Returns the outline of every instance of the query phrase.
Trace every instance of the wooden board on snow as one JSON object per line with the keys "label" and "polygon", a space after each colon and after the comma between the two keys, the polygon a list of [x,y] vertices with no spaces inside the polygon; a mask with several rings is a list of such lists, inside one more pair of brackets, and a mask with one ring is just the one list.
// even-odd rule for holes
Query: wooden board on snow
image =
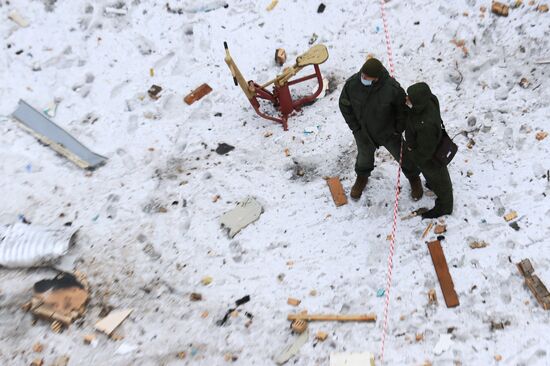
{"label": "wooden board on snow", "polygon": [[331,177],[327,179],[327,183],[336,206],[339,207],[348,203],[347,198],[345,192],[341,183],[339,177]]}
{"label": "wooden board on snow", "polygon": [[440,241],[436,240],[428,243],[428,247],[436,272],[447,307],[449,308],[458,306],[459,302],[449,270],[441,245]]}

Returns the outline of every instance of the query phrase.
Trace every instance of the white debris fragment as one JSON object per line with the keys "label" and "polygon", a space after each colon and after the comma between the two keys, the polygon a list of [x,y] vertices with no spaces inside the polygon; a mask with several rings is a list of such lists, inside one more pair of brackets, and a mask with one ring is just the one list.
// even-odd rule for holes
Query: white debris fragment
{"label": "white debris fragment", "polygon": [[17,10],[14,10],[9,13],[8,18],[15,22],[16,23],[21,27],[25,28],[29,26],[29,22],[21,16]]}
{"label": "white debris fragment", "polygon": [[238,232],[259,218],[263,210],[262,206],[257,201],[251,197],[249,197],[238,203],[236,208],[222,215],[221,220],[221,225],[229,229],[229,237],[233,238]]}
{"label": "white debris fragment", "polygon": [[287,362],[291,358],[297,354],[302,346],[307,342],[309,335],[309,331],[307,328],[306,331],[299,336],[293,343],[285,348],[275,359],[276,365],[281,365]]}
{"label": "white debris fragment", "polygon": [[127,14],[127,10],[122,8],[119,9],[111,7],[106,7],[105,9],[105,13],[108,14],[122,15],[126,15]]}
{"label": "white debris fragment", "polygon": [[12,225],[0,226],[0,266],[11,267],[9,268],[38,266],[48,264],[65,254],[76,239],[77,230],[68,235],[66,231],[60,230],[54,230],[37,226],[31,226],[19,223]]}
{"label": "white debris fragment", "polygon": [[449,349],[453,343],[451,339],[452,335],[450,334],[441,334],[438,342],[434,348],[434,354],[436,355],[440,355]]}

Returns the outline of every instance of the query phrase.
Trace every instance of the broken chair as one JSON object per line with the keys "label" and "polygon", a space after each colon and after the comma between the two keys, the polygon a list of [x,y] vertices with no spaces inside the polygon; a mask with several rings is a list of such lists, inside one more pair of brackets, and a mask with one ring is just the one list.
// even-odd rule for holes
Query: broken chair
{"label": "broken chair", "polygon": [[[294,65],[284,69],[282,73],[278,75],[272,80],[264,84],[259,84],[252,80],[247,82],[236,65],[229,52],[227,42],[224,43],[226,53],[225,60],[232,74],[236,86],[240,86],[247,98],[258,115],[266,119],[282,124],[285,131],[288,130],[288,117],[296,111],[300,111],[303,106],[313,102],[321,93],[323,89],[323,81],[319,66],[327,60],[329,55],[326,46],[320,44],[312,47],[305,53],[297,57],[296,62]],[[310,80],[316,78],[318,83],[318,88],[313,94],[293,100],[290,90],[291,86]],[[267,100],[273,104],[280,114],[279,116],[270,115],[261,111],[259,99]],[[297,79],[291,80],[299,71],[308,66],[313,66],[315,73]],[[274,84],[272,93],[266,89],[272,84]]]}

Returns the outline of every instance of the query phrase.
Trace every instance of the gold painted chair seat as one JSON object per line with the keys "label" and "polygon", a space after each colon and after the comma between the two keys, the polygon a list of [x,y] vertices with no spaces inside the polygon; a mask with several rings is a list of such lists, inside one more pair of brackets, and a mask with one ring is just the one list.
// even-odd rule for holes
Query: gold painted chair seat
{"label": "gold painted chair seat", "polygon": [[323,63],[327,60],[329,56],[327,48],[323,44],[319,44],[312,47],[305,53],[297,57],[296,62],[297,66],[302,67],[313,65],[318,65]]}

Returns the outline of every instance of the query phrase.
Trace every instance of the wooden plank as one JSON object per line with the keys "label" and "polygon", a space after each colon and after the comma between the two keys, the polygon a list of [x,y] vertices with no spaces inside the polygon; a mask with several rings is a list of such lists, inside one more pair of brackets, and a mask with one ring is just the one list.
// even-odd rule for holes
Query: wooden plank
{"label": "wooden plank", "polygon": [[525,259],[518,263],[517,262],[517,267],[520,273],[523,277],[529,277],[533,275],[534,273],[534,269],[529,259]]}
{"label": "wooden plank", "polygon": [[340,181],[339,177],[331,177],[327,179],[327,183],[336,206],[339,207],[348,203],[346,195],[342,185]]}
{"label": "wooden plank", "polygon": [[448,308],[459,306],[459,300],[456,292],[454,286],[442,248],[439,240],[438,240],[427,243],[428,247],[436,272],[446,304]]}
{"label": "wooden plank", "polygon": [[208,94],[212,91],[212,89],[208,84],[204,83],[194,90],[184,98],[185,103],[189,105],[190,105],[199,100],[203,97]]}
{"label": "wooden plank", "polygon": [[350,314],[346,315],[332,314],[309,314],[289,314],[287,318],[289,320],[296,320],[319,321],[361,321],[372,322],[376,321],[376,314],[362,314],[356,315]]}
{"label": "wooden plank", "polygon": [[536,299],[539,304],[546,310],[550,310],[550,293],[544,284],[537,275],[534,274],[534,269],[529,259],[525,259],[518,263],[517,262],[517,267],[521,275],[524,277],[525,283],[532,293]]}
{"label": "wooden plank", "polygon": [[103,332],[109,335],[129,316],[133,309],[124,309],[122,310],[114,310],[110,312],[107,316],[99,321],[95,325],[95,329]]}

